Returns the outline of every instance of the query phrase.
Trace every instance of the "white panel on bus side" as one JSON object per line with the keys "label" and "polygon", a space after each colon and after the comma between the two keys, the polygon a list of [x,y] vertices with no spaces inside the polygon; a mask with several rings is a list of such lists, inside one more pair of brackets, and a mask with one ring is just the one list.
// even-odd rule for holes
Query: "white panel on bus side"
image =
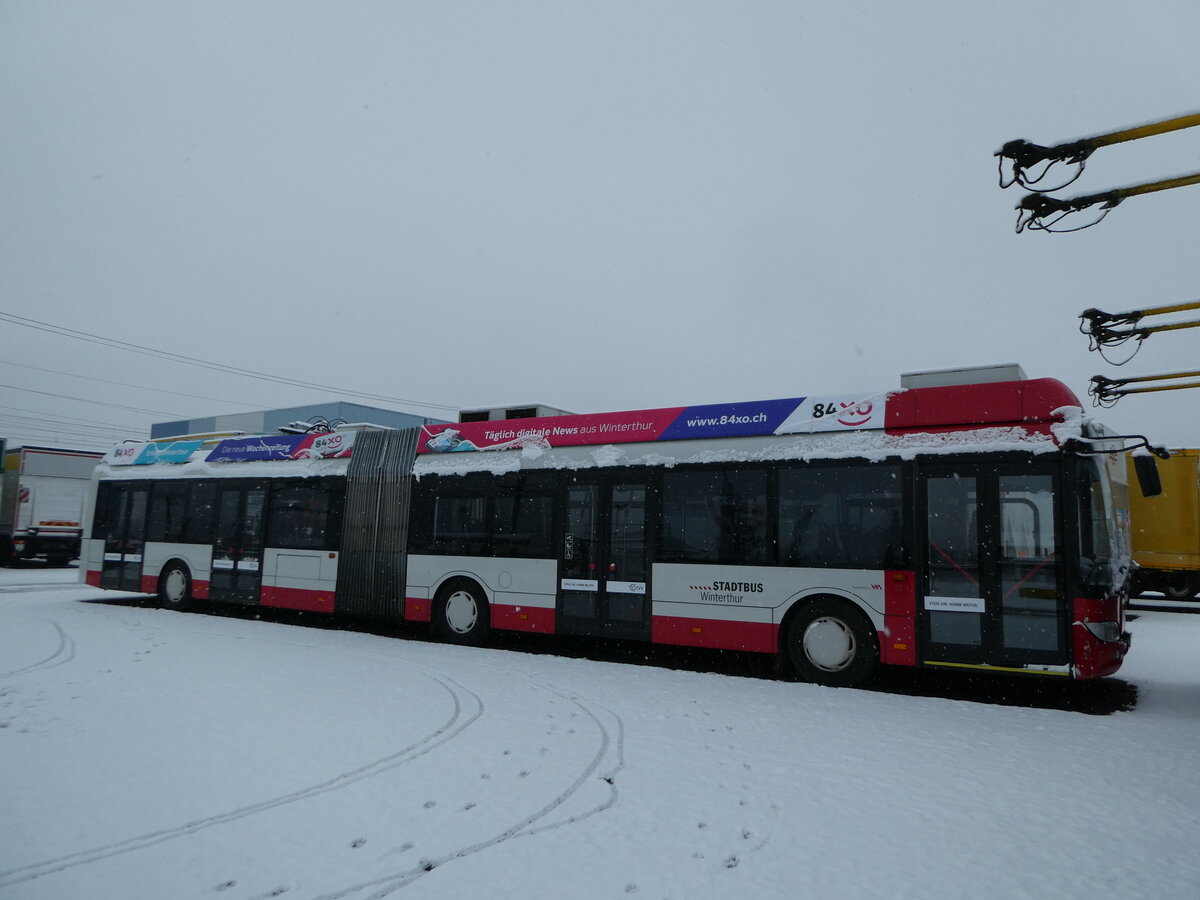
{"label": "white panel on bus side", "polygon": [[541,608],[553,608],[555,604],[558,563],[553,560],[420,555],[414,554],[408,557],[407,597],[430,599],[438,586],[451,576],[458,575],[472,577],[488,591],[490,601],[506,605],[526,605]]}
{"label": "white panel on bus side", "polygon": [[[818,593],[838,595],[856,602],[878,627],[883,627],[884,571],[812,568],[666,564],[653,565],[654,614],[690,617],[710,617],[729,620],[780,622],[795,600]],[[760,610],[767,610],[771,615],[764,619]]]}
{"label": "white panel on bus side", "polygon": [[152,542],[147,542],[144,549],[143,575],[158,578],[163,568],[170,559],[180,559],[187,565],[193,580],[206,581],[210,578],[212,557],[211,544],[183,544]]}
{"label": "white panel on bus side", "polygon": [[265,553],[263,572],[263,585],[268,586],[306,590],[333,591],[336,583],[336,556],[331,559],[328,551],[283,550],[269,549]]}

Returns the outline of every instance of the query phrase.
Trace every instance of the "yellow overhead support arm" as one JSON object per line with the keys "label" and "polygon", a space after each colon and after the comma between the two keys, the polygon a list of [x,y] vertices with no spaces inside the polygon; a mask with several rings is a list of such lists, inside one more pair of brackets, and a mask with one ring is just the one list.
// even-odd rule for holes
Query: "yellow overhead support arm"
{"label": "yellow overhead support arm", "polygon": [[[1016,207],[1019,212],[1016,230],[1018,234],[1025,229],[1058,232],[1076,231],[1097,224],[1114,208],[1129,197],[1191,185],[1200,184],[1200,172],[1194,174],[1119,188],[1094,194],[1064,199],[1050,197],[1040,193],[1027,194]],[[1100,214],[1088,223],[1072,227],[1057,227],[1062,220],[1072,214],[1096,206],[1100,207]]]}
{"label": "yellow overhead support arm", "polygon": [[[1017,183],[1030,191],[1047,192],[1061,189],[1076,180],[1082,172],[1089,155],[1101,147],[1184,129],[1200,125],[1200,113],[1194,113],[1051,146],[1037,145],[1023,139],[1009,141],[994,155],[999,157],[1000,184],[1003,189]],[[1074,165],[1078,167],[1067,180],[1050,187],[1041,186],[1051,168],[1057,164]],[[1045,168],[1035,174],[1033,170],[1044,164]],[[1006,171],[1006,164],[1012,168]]]}

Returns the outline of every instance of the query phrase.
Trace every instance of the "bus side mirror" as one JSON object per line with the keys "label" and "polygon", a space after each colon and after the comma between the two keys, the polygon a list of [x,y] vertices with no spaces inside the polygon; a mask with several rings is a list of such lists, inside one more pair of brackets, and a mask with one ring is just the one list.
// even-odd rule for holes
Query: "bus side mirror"
{"label": "bus side mirror", "polygon": [[1148,498],[1158,496],[1162,493],[1161,481],[1154,456],[1147,454],[1135,454],[1133,457],[1135,472],[1142,495]]}

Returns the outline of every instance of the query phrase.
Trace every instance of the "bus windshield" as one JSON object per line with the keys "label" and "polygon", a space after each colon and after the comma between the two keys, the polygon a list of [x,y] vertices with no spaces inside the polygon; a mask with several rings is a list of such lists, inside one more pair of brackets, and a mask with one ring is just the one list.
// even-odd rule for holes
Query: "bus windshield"
{"label": "bus windshield", "polygon": [[1078,503],[1080,568],[1082,581],[1087,587],[1112,592],[1120,591],[1130,576],[1131,564],[1128,487],[1123,473],[1116,464],[1122,461],[1120,457],[1107,455],[1101,458],[1093,457],[1080,460],[1076,494]]}

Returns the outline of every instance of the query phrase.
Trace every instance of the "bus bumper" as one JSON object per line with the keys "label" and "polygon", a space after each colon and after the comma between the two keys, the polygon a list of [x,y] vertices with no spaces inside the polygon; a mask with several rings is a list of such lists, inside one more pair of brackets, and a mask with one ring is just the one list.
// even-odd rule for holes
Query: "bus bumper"
{"label": "bus bumper", "polygon": [[1072,631],[1074,663],[1074,676],[1078,679],[1089,679],[1110,675],[1119,670],[1131,644],[1131,635],[1123,629],[1122,599],[1115,596],[1102,599],[1076,598]]}

